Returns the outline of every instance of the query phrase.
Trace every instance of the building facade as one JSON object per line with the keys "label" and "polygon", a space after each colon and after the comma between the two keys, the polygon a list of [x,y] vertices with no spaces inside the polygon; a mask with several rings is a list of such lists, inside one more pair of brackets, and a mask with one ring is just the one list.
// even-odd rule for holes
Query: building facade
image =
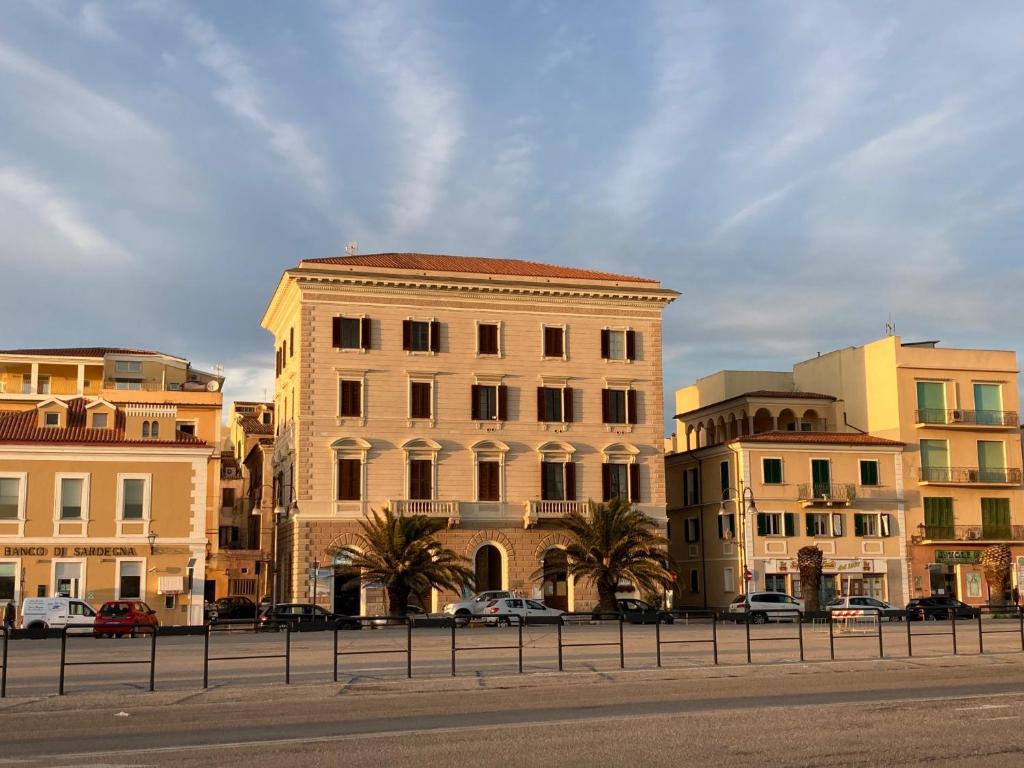
{"label": "building facade", "polygon": [[[565,576],[561,518],[567,511],[615,496],[627,497],[663,526],[665,522],[662,440],[661,311],[678,295],[652,280],[520,261],[409,254],[380,254],[304,261],[282,276],[262,322],[275,338],[276,360],[274,477],[278,506],[288,513],[280,523],[278,555],[282,595],[294,600],[311,598],[344,613],[373,612],[382,608],[380,591],[369,584],[346,590],[352,580],[339,548],[355,543],[360,521],[373,509],[425,514],[445,520],[442,542],[466,557],[476,574],[477,589],[511,588],[535,595],[564,608],[585,608],[596,599],[585,584],[571,584]],[[436,609],[451,595],[422,596],[428,609]],[[536,576],[543,565],[551,578]]]}
{"label": "building facade", "polygon": [[[117,348],[64,348],[0,350],[0,409],[8,429],[4,442],[6,482],[0,478],[7,516],[16,505],[21,525],[0,525],[0,552],[36,552],[15,564],[13,556],[0,566],[0,574],[13,570],[18,598],[67,591],[68,578],[55,576],[57,570],[77,573],[75,595],[94,603],[120,593],[116,551],[147,564],[139,583],[144,596],[167,623],[202,622],[204,593],[209,594],[217,583],[217,525],[221,501],[221,454],[212,447],[221,445],[222,377],[196,370],[183,358],[145,350]],[[46,470],[80,476],[68,486],[82,496],[80,508],[91,510],[83,525],[55,524],[60,484]],[[122,493],[147,493],[145,504],[154,517],[130,524],[115,523],[124,512]],[[61,562],[76,551],[108,554],[82,555],[80,566]],[[21,438],[33,418],[44,419],[29,438]],[[203,471],[196,477],[196,457],[187,451],[201,451]],[[163,465],[180,464],[180,476],[164,478],[171,468]],[[191,526],[200,524],[202,542],[196,542]],[[47,518],[52,523],[48,534],[43,536]],[[157,534],[152,548],[147,537]]]}
{"label": "building facade", "polygon": [[[904,588],[895,590],[891,575],[883,598],[895,603],[933,594],[952,594],[969,603],[982,604],[991,599],[980,566],[981,551],[995,542],[1009,545],[1015,557],[1014,586],[1024,582],[1024,521],[1022,515],[1021,455],[1016,356],[1013,352],[941,348],[936,342],[906,343],[896,336],[826,354],[796,364],[791,372],[723,371],[676,392],[678,432],[672,438],[668,460],[670,508],[686,517],[684,474],[696,459],[756,441],[760,444],[774,434],[815,446],[797,459],[804,484],[832,486],[827,504],[855,510],[867,503],[889,517],[880,556],[891,557],[894,545],[903,561]],[[835,453],[842,441],[857,441],[857,463],[840,476]],[[864,460],[872,461],[869,446],[879,461],[878,482],[865,497]],[[691,551],[673,527],[676,550]],[[774,585],[792,587],[792,578],[768,580]],[[755,567],[753,587],[764,588],[765,583]],[[747,478],[757,479],[756,461]]]}

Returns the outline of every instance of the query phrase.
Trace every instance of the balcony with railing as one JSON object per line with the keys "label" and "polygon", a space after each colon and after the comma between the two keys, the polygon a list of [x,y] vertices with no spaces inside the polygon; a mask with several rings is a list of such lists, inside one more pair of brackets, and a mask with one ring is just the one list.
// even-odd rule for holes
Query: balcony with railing
{"label": "balcony with railing", "polygon": [[982,467],[921,467],[919,471],[919,483],[924,484],[961,485],[993,485],[1004,486],[1021,484],[1022,471],[1018,468]]}
{"label": "balcony with railing", "polygon": [[806,483],[798,485],[798,500],[803,507],[818,505],[831,506],[846,506],[857,499],[857,490],[855,485],[851,484],[815,482],[816,483]]}
{"label": "balcony with railing", "polygon": [[391,499],[388,503],[392,513],[406,515],[423,515],[429,517],[439,517],[447,519],[449,527],[457,526],[460,521],[459,501],[447,500],[415,499]]}
{"label": "balcony with railing", "polygon": [[573,512],[588,514],[589,506],[587,501],[563,500],[530,500],[525,502],[524,527],[530,527],[544,520],[558,520]]}
{"label": "balcony with railing", "polygon": [[917,426],[936,426],[1004,429],[1009,428],[1019,428],[1019,413],[1014,411],[943,409],[920,409],[915,412]]}
{"label": "balcony with railing", "polygon": [[919,541],[979,542],[1008,541],[1024,541],[1024,525],[928,525],[922,524],[917,527],[918,534],[915,538]]}

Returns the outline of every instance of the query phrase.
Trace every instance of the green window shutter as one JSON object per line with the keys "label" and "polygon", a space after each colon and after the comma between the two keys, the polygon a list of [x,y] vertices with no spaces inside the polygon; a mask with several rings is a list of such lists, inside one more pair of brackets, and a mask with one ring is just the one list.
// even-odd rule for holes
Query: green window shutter
{"label": "green window shutter", "polygon": [[1006,539],[1010,537],[1010,508],[1008,499],[990,498],[991,499],[982,498],[981,503],[983,534],[985,538]]}
{"label": "green window shutter", "polygon": [[814,522],[813,513],[805,513],[806,536],[814,536]]}
{"label": "green window shutter", "polygon": [[782,463],[780,459],[771,459],[767,458],[763,460],[763,475],[765,484],[778,484],[782,483]]}
{"label": "green window shutter", "polygon": [[948,444],[946,440],[931,440],[920,440],[921,464],[924,467],[949,467],[948,454]]}
{"label": "green window shutter", "polygon": [[860,477],[862,486],[877,486],[879,483],[879,467],[877,461],[862,461],[860,464]]}
{"label": "green window shutter", "polygon": [[974,388],[974,405],[977,423],[982,424],[1003,424],[1001,386],[997,384],[983,384],[975,383]]}
{"label": "green window shutter", "polygon": [[1005,468],[1006,464],[1005,457],[1005,444],[1001,441],[987,441],[981,440],[977,442],[979,468],[984,469],[1000,469]]}
{"label": "green window shutter", "polygon": [[[945,392],[945,385],[940,382],[931,382],[919,381],[917,384],[917,391],[918,409],[922,411],[942,412],[946,409]],[[944,421],[944,412],[942,415]]]}
{"label": "green window shutter", "polygon": [[924,510],[926,534],[929,538],[950,538],[953,534],[954,517],[953,510],[953,499],[948,497],[926,497],[924,501]]}
{"label": "green window shutter", "polygon": [[785,536],[790,537],[795,535],[796,523],[795,519],[796,515],[793,513],[784,513],[784,526]]}
{"label": "green window shutter", "polygon": [[757,531],[759,536],[765,536],[767,531],[767,517],[765,513],[758,513],[757,518]]}
{"label": "green window shutter", "polygon": [[864,531],[863,514],[854,514],[854,528],[855,536],[864,536]]}

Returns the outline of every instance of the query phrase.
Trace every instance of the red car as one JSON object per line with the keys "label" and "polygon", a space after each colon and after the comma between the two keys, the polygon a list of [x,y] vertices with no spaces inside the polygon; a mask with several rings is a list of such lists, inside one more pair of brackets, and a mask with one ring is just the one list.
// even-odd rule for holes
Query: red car
{"label": "red car", "polygon": [[126,635],[147,634],[159,628],[159,622],[155,612],[144,602],[136,600],[118,600],[105,602],[97,613],[94,625],[94,634],[99,637],[114,637]]}

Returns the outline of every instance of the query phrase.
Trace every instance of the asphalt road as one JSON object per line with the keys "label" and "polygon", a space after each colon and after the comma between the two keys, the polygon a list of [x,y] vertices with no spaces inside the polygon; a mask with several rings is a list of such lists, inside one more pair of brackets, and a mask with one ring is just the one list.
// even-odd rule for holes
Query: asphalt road
{"label": "asphalt road", "polygon": [[88,694],[75,697],[8,700],[0,706],[0,764],[32,766],[332,766],[336,765],[455,766],[696,765],[805,766],[949,765],[1020,766],[1024,758],[1024,658],[1009,656],[754,666],[401,681],[372,685],[310,685],[218,688],[205,692],[160,692],[153,694]]}

